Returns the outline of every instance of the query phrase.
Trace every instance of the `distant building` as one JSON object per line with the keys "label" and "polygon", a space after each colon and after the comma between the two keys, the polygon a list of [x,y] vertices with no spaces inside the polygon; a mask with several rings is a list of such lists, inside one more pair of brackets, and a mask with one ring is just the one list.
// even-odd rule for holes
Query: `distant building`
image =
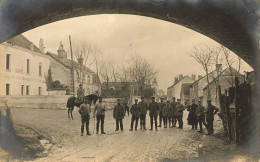
{"label": "distant building", "polygon": [[[57,55],[47,51],[46,55],[49,56],[50,60],[50,67],[52,74],[53,81],[58,80],[63,84],[67,85],[71,91],[69,92],[73,92],[72,70],[72,60],[68,59],[62,43],[60,43],[60,45],[57,51]],[[83,64],[83,58],[79,59],[78,58],[78,62],[73,61],[74,70],[74,74],[75,92],[76,93],[79,86],[79,84],[83,84],[83,88],[85,89],[85,95],[94,94],[100,94],[101,92],[101,83],[98,75],[90,69],[84,65]]]}
{"label": "distant building", "polygon": [[48,93],[45,79],[45,75],[47,75],[50,64],[50,60],[45,54],[41,52],[39,48],[37,47],[25,37],[23,35],[19,35],[1,44],[0,45],[0,81],[1,79],[0,86],[0,95],[47,95]]}
{"label": "distant building", "polygon": [[183,74],[179,75],[179,77],[175,77],[175,81],[174,84],[167,89],[167,98],[169,99],[173,97],[177,98],[175,99],[180,99],[181,97],[180,95],[182,84],[187,83],[193,83],[194,81],[194,77],[193,79],[189,76],[188,75],[184,76],[182,75]]}
{"label": "distant building", "polygon": [[155,77],[153,81],[152,80],[151,88],[154,88],[155,92],[156,95],[159,87],[159,86],[157,81]]}
{"label": "distant building", "polygon": [[190,87],[192,83],[183,83],[181,87],[180,95],[181,103],[186,105],[186,103],[190,103],[189,99],[190,101]]}

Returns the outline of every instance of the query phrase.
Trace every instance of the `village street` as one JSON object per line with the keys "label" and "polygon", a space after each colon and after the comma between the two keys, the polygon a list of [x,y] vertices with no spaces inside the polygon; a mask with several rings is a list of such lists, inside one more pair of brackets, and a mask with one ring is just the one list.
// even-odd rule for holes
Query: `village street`
{"label": "village street", "polygon": [[[206,144],[214,147],[216,155],[210,156],[210,160],[216,160],[215,157],[222,153],[223,157],[223,149],[230,149],[223,146],[223,140],[218,139],[214,136],[206,136],[204,131],[203,135],[197,132],[197,130],[191,130],[190,126],[187,123],[187,110],[184,114],[184,129],[182,130],[175,128],[159,128],[159,132],[146,130],[147,131],[139,131],[141,130],[131,132],[129,131],[130,125],[130,117],[126,116],[124,120],[124,131],[115,132],[115,121],[112,117],[112,110],[106,111],[105,128],[106,135],[97,134],[93,134],[93,125],[94,119],[91,117],[90,126],[91,136],[80,136],[80,125],[81,127],[80,116],[76,107],[74,111],[74,120],[68,119],[66,110],[36,109],[31,109],[21,108],[19,109],[13,109],[14,124],[31,128],[44,136],[51,141],[51,147],[48,143],[49,150],[46,157],[35,159],[38,161],[109,161],[154,161],[170,159],[189,159],[198,160],[200,154],[207,156],[205,150],[199,150]],[[149,119],[148,119],[146,124],[148,129],[150,128]],[[215,126],[222,123],[218,120],[215,121]],[[222,152],[217,151],[219,148]],[[220,130],[216,130],[217,133]]]}

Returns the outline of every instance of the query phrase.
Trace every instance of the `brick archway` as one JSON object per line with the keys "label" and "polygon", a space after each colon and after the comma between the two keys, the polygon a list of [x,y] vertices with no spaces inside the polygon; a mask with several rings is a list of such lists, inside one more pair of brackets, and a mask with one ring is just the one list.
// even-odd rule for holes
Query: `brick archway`
{"label": "brick archway", "polygon": [[257,2],[253,0],[227,1],[225,0],[54,0],[28,0],[24,1],[2,0],[0,6],[0,43],[1,43],[19,34],[42,25],[69,18],[88,15],[103,14],[128,14],[145,16],[163,20],[178,24],[194,30],[207,36],[222,44],[234,52],[250,65],[256,69],[258,54],[258,31]]}

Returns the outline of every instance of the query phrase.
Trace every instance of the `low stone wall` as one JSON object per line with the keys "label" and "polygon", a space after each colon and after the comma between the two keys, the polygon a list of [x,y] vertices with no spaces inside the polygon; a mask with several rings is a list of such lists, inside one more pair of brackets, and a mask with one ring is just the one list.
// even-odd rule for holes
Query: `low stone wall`
{"label": "low stone wall", "polygon": [[57,95],[53,96],[0,96],[0,108],[4,108],[6,107],[5,103],[7,103],[9,107],[22,108],[45,108],[54,109],[61,108],[66,109],[66,105],[67,101],[68,98],[72,96],[68,95],[60,95],[56,96]]}

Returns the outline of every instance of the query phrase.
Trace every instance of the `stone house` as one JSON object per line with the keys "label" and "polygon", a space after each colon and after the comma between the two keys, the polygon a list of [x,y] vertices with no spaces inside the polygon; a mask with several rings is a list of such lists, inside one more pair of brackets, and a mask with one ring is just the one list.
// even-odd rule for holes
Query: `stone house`
{"label": "stone house", "polygon": [[181,95],[180,91],[181,93],[182,84],[187,83],[193,83],[195,80],[195,75],[192,75],[191,77],[187,75],[186,76],[180,75],[177,77],[175,77],[175,81],[173,85],[167,88],[167,98],[170,99],[173,97],[177,98],[175,99],[179,99],[181,98],[180,93]]}
{"label": "stone house", "polygon": [[1,44],[0,45],[0,95],[10,95],[14,96],[27,95],[48,95],[46,83],[45,79],[45,75],[47,75],[50,64],[50,59],[45,54],[41,52],[39,48],[37,47],[25,37],[23,35],[19,35]]}
{"label": "stone house", "polygon": [[[60,43],[60,45],[57,51],[58,54],[50,53],[52,52],[47,52],[46,54],[50,59],[50,67],[52,75],[53,81],[58,80],[60,81],[60,83],[69,87],[71,93],[73,93],[72,69],[72,62],[71,60],[67,58],[67,54],[64,49],[62,43]],[[82,84],[84,89],[85,89],[85,95],[94,94],[100,94],[101,92],[101,83],[98,75],[90,69],[84,65],[83,64],[83,59],[79,59],[77,62],[73,60],[74,74],[75,93],[75,95],[80,84]]]}

